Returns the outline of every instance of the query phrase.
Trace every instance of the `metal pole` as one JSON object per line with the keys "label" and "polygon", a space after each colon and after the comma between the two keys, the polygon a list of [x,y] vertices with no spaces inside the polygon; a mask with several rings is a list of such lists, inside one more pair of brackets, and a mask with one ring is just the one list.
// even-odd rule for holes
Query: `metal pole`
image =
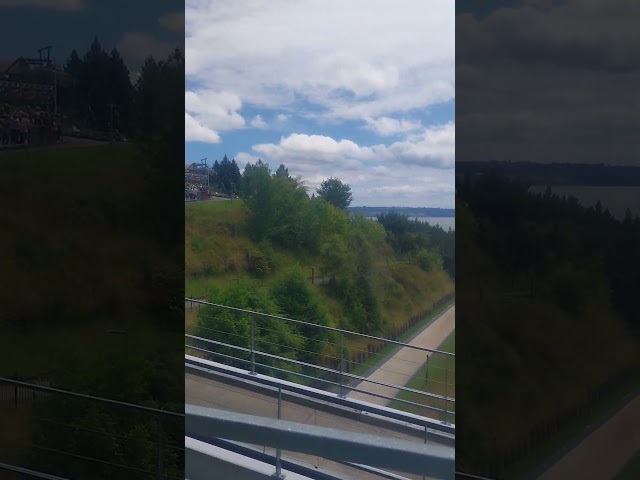
{"label": "metal pole", "polygon": [[57,116],[57,70],[54,64],[54,116]]}
{"label": "metal pole", "polygon": [[163,446],[162,425],[161,420],[158,416],[158,455],[157,476],[158,480],[162,480],[164,478],[163,471]]}
{"label": "metal pole", "polygon": [[449,402],[448,397],[448,366],[449,360],[448,355],[445,359],[445,406],[444,408],[445,412],[444,417],[445,415],[444,421],[445,425],[449,423],[448,420],[448,406]]}
{"label": "metal pole", "polygon": [[341,331],[340,344],[340,392],[339,396],[344,399],[343,384],[343,373],[344,351],[344,335]]}
{"label": "metal pole", "polygon": [[253,314],[251,317],[251,373],[252,375],[256,375],[255,368],[255,337],[254,333],[255,327],[255,322]]}
{"label": "metal pole", "polygon": [[[284,479],[285,475],[282,474],[281,463],[281,449],[277,447],[276,454],[276,470],[274,476],[275,478]],[[282,388],[278,386],[278,410],[277,417],[280,421],[282,414]]]}

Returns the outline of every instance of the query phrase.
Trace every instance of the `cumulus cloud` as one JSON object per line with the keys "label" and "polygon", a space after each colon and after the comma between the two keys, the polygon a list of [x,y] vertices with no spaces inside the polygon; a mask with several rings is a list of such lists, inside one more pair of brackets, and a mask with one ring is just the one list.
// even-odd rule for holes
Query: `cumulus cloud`
{"label": "cumulus cloud", "polygon": [[[458,105],[456,123],[464,139],[457,153],[459,160],[514,160],[548,162],[580,161],[586,162],[629,163],[640,154],[637,131],[628,127],[640,123],[640,111],[627,99],[635,97],[640,79],[640,52],[634,47],[640,40],[640,33],[634,20],[640,12],[638,2],[594,0],[588,1],[569,0],[564,2],[532,1],[518,7],[498,8],[480,19],[468,13],[459,15],[456,26],[458,68],[456,74]],[[498,135],[502,138],[500,142],[491,141]]]}
{"label": "cumulus cloud", "polygon": [[251,120],[251,125],[256,128],[263,129],[267,127],[267,123],[262,119],[261,115],[257,115]]}
{"label": "cumulus cloud", "polygon": [[210,143],[220,143],[221,139],[218,133],[211,129],[198,123],[192,116],[185,112],[185,141],[194,141]]}
{"label": "cumulus cloud", "polygon": [[238,96],[227,91],[197,90],[197,91],[185,91],[185,110],[197,120],[199,124],[216,131],[226,131],[244,127],[245,125],[245,120],[238,112],[242,107],[242,102]]}
{"label": "cumulus cloud", "polygon": [[382,117],[375,119],[369,118],[365,119],[367,128],[382,136],[390,136],[415,131],[422,128],[422,124],[420,121],[400,120],[388,117]]}
{"label": "cumulus cloud", "polygon": [[80,11],[85,9],[87,5],[87,0],[0,0],[0,7],[34,7],[53,10],[72,11]]}
{"label": "cumulus cloud", "polygon": [[254,145],[253,150],[267,159],[272,159],[278,162],[295,162],[316,168],[321,165],[325,166],[330,165],[338,166],[342,169],[355,169],[362,168],[365,162],[378,162],[377,169],[375,164],[367,166],[374,167],[374,173],[386,172],[384,165],[416,165],[422,167],[442,169],[453,169],[455,159],[455,125],[451,123],[444,125],[426,129],[419,134],[389,145],[361,146],[351,140],[343,139],[337,141],[329,136],[319,135],[293,134],[281,138],[278,144],[271,143]]}
{"label": "cumulus cloud", "polygon": [[[454,4],[448,0],[425,2],[421,0],[407,0],[401,9],[385,0],[360,0],[332,4],[330,9],[320,0],[293,2],[286,0],[263,1],[253,0],[239,4],[230,0],[216,1],[186,0],[186,75],[203,88],[221,90],[231,88],[246,103],[269,108],[293,106],[299,99],[316,105],[328,115],[337,118],[365,118],[418,108],[453,99],[454,92]],[[383,35],[385,41],[373,41]]]}

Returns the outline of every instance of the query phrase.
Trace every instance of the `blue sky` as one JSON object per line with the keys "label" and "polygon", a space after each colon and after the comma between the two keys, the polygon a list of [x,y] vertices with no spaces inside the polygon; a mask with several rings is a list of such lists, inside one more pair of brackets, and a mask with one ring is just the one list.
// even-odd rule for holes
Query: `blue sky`
{"label": "blue sky", "polygon": [[243,166],[260,158],[275,168],[283,162],[292,174],[301,177],[312,192],[323,180],[334,175],[350,185],[354,194],[353,205],[454,207],[455,121],[455,22],[453,1],[404,0],[401,7],[385,0],[356,0],[348,2],[309,0],[248,0],[240,5],[230,0],[186,0],[186,32],[185,163],[207,158],[211,163],[227,154]]}
{"label": "blue sky", "polygon": [[115,47],[119,49],[133,75],[137,73],[145,58],[150,54],[157,58],[163,58],[177,46],[184,48],[184,2],[175,0],[157,0],[153,2],[133,2],[129,0],[0,0],[0,16],[2,23],[0,30],[0,59],[7,60],[22,56],[37,58],[37,49],[49,45],[53,46],[52,55],[58,64],[64,65],[74,47],[81,56],[86,52],[96,35],[105,49],[109,51]]}

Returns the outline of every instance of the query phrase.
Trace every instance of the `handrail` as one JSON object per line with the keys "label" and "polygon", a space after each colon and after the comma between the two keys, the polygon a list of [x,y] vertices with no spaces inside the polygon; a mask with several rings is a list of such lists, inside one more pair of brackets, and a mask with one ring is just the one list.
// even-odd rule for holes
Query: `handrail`
{"label": "handrail", "polygon": [[455,353],[421,347],[398,341],[337,328],[289,318],[277,315],[267,314],[245,309],[223,305],[201,300],[185,297],[185,301],[234,311],[251,315],[255,315],[268,318],[309,326],[328,331],[363,337],[373,340],[392,344],[410,348],[421,351],[440,354],[446,356],[455,357]]}
{"label": "handrail", "polygon": [[453,479],[455,467],[455,449],[438,445],[430,445],[384,436],[360,433],[310,425],[190,405],[185,405],[185,425],[186,435],[212,436],[216,437],[318,456],[331,460],[346,461],[410,473],[445,479]]}
{"label": "handrail", "polygon": [[[403,386],[400,386],[369,379],[361,376],[309,363],[259,351],[252,351],[256,355],[262,356],[303,366],[309,367],[329,373],[333,373],[354,379],[386,387],[417,394],[436,399],[448,402],[455,403],[455,398],[435,394]],[[248,353],[252,353],[251,349],[188,334],[184,335],[190,338],[224,347],[235,349]],[[186,345],[186,347],[214,354],[218,354],[215,352],[211,352],[207,350],[192,346]],[[357,390],[356,388],[346,385],[342,387],[351,390]],[[298,372],[292,372],[288,370],[283,370],[294,375]],[[268,365],[258,364],[270,368],[276,368]],[[250,362],[250,361],[233,357],[235,359]]]}

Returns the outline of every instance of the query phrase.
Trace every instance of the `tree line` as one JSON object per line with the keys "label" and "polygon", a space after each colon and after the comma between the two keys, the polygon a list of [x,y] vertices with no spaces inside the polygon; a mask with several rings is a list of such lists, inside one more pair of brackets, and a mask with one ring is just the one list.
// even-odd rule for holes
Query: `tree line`
{"label": "tree line", "polygon": [[[146,60],[138,77],[134,80],[123,58],[117,48],[113,48],[110,52],[106,51],[96,36],[84,54],[80,54],[77,49],[73,50],[64,65],[64,72],[72,76],[72,83],[58,86],[58,111],[67,118],[67,122],[89,130],[102,132],[115,131],[131,136],[148,127],[141,122],[148,119],[145,113],[151,107],[148,103],[149,93],[144,91],[150,77],[159,73],[163,63],[181,63],[183,54],[178,48],[169,54],[167,60],[155,59],[151,56]],[[172,103],[169,97],[158,97],[158,108],[163,108],[161,104]]]}
{"label": "tree line", "polygon": [[[461,233],[457,247],[462,259],[459,263],[457,295],[465,300],[458,304],[458,321],[464,334],[458,337],[458,367],[466,372],[458,381],[458,421],[466,425],[457,442],[458,458],[468,472],[486,474],[479,466],[491,467],[492,474],[498,475],[551,437],[537,435],[541,424],[555,433],[577,419],[565,412],[588,411],[604,384],[610,393],[612,379],[628,379],[629,371],[637,371],[640,334],[640,309],[636,298],[640,283],[637,266],[640,262],[640,219],[629,211],[621,221],[599,203],[593,206],[582,206],[576,198],[553,195],[549,189],[543,194],[531,193],[527,184],[497,175],[487,175],[472,181],[467,177],[457,185],[457,230]],[[487,431],[494,431],[495,438],[486,436]]]}

